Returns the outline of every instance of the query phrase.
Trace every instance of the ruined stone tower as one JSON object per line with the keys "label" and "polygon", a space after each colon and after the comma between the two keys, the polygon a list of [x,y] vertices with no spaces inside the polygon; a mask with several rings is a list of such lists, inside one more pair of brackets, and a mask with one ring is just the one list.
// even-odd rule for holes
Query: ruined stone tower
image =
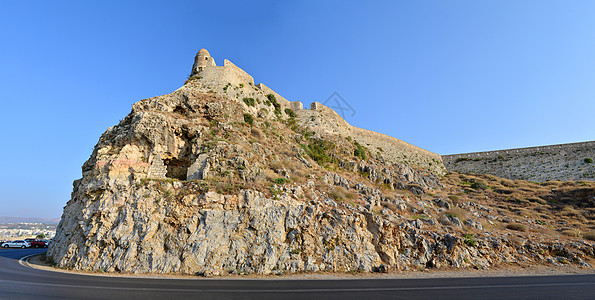
{"label": "ruined stone tower", "polygon": [[192,68],[191,75],[192,76],[196,75],[206,67],[209,66],[216,66],[214,59],[214,58],[211,57],[209,52],[205,49],[201,49],[197,54],[195,57],[195,61]]}

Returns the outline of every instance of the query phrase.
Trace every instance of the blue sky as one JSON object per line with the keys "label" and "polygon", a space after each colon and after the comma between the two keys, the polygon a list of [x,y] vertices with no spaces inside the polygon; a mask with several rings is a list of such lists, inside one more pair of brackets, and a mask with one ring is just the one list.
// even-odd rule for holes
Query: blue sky
{"label": "blue sky", "polygon": [[81,168],[101,134],[129,113],[133,103],[141,99],[172,92],[183,83],[191,68],[194,56],[200,48],[207,48],[220,65],[225,57],[290,100],[323,102],[334,92],[339,93],[357,112],[346,120],[354,125],[387,134],[440,154],[447,154],[594,140],[595,117],[595,1],[502,1],[493,1],[196,1],[0,1],[0,85],[2,104],[0,162],[0,216],[59,217],[72,191],[72,181],[81,177]]}

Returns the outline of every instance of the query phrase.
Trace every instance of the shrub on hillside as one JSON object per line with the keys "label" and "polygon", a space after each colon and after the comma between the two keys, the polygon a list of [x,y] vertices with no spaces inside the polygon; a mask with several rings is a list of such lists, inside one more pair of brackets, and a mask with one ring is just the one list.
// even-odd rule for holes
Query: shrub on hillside
{"label": "shrub on hillside", "polygon": [[585,158],[584,161],[586,163],[593,163],[593,159],[591,158]]}
{"label": "shrub on hillside", "polygon": [[364,148],[356,141],[354,141],[354,143],[356,147],[355,152],[354,150],[354,155],[362,160],[366,160],[366,152]]}
{"label": "shrub on hillside", "polygon": [[286,178],[276,178],[274,181],[275,184],[283,185],[283,184],[291,182],[290,181],[290,180]]}
{"label": "shrub on hillside", "polygon": [[511,223],[506,226],[506,228],[511,230],[522,231],[522,232],[527,231],[527,227],[521,224],[515,223]]}
{"label": "shrub on hillside", "polygon": [[275,110],[276,111],[274,111],[276,115],[280,116],[281,112],[281,107],[277,100],[276,99],[275,95],[271,94],[267,94],[266,96],[269,102],[274,106]]}
{"label": "shrub on hillside", "polygon": [[289,108],[287,108],[284,110],[287,115],[291,118],[295,118],[297,116],[295,112],[291,109]]}
{"label": "shrub on hillside", "polygon": [[254,98],[243,98],[243,102],[248,106],[252,106],[253,107],[255,106],[255,102]]}
{"label": "shrub on hillside", "polygon": [[481,181],[476,181],[472,183],[470,187],[477,190],[483,190],[487,189],[488,186],[483,182]]}
{"label": "shrub on hillside", "polygon": [[244,114],[244,119],[245,123],[249,124],[251,126],[253,125],[254,119],[252,115],[250,114]]}
{"label": "shrub on hillside", "polygon": [[331,156],[328,155],[330,150],[334,148],[334,144],[328,141],[324,140],[312,140],[309,144],[305,145],[301,145],[302,147],[311,158],[319,164],[325,163],[327,162],[331,162],[332,160]]}

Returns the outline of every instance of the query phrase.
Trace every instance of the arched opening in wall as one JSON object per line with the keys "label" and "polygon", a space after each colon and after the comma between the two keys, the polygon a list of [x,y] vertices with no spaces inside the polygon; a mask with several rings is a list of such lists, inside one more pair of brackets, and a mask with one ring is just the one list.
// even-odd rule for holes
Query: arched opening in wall
{"label": "arched opening in wall", "polygon": [[181,159],[173,158],[163,159],[163,161],[167,171],[165,177],[182,180],[187,180],[187,172],[190,165],[189,161]]}

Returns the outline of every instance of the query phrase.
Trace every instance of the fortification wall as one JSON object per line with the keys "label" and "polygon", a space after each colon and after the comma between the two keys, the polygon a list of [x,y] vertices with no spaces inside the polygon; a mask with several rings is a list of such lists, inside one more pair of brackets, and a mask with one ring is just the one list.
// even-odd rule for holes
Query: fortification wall
{"label": "fortification wall", "polygon": [[467,173],[489,174],[510,179],[520,179],[540,182],[548,180],[595,180],[595,163],[585,163],[586,158],[595,159],[595,141],[544,146],[481,152],[458,154],[441,156],[448,171]]}
{"label": "fortification wall", "polygon": [[[252,97],[260,103],[265,101],[267,94],[273,94],[282,109],[291,108],[297,115],[298,121],[304,125],[321,134],[337,134],[346,137],[351,137],[374,154],[380,155],[388,161],[410,164],[441,174],[446,172],[441,156],[386,135],[352,126],[332,109],[317,102],[312,103],[311,109],[303,109],[303,104],[298,101],[289,101],[278,93],[261,83],[254,85],[254,81],[251,76],[228,60],[224,60],[224,66],[216,66],[214,61],[208,52],[203,49],[197,55],[193,69],[198,71],[194,76],[199,76],[200,86],[209,92],[217,91],[227,98],[240,101],[245,97]],[[256,112],[257,108],[247,108],[252,109]]]}
{"label": "fortification wall", "polygon": [[260,84],[256,84],[256,87],[260,89],[265,95],[271,94],[274,95],[278,103],[284,108],[289,108],[295,111],[303,109],[303,105],[301,102],[297,101],[290,101],[285,98],[267,86],[262,83],[258,83]]}
{"label": "fortification wall", "polygon": [[225,59],[224,62],[224,66],[213,66],[209,65],[200,70],[197,75],[201,77],[201,82],[212,85],[225,85],[229,83],[233,85],[246,84],[253,84],[254,82],[253,78],[247,73],[243,70],[238,67],[229,60]]}
{"label": "fortification wall", "polygon": [[432,171],[438,174],[444,174],[446,170],[443,164],[441,156],[410,144],[390,136],[353,126],[348,123],[332,109],[317,102],[313,102],[310,110],[302,110],[296,111],[299,121],[304,125],[321,134],[325,134],[340,135],[344,137],[350,137],[368,149],[371,153],[378,154],[388,161],[410,164]]}

